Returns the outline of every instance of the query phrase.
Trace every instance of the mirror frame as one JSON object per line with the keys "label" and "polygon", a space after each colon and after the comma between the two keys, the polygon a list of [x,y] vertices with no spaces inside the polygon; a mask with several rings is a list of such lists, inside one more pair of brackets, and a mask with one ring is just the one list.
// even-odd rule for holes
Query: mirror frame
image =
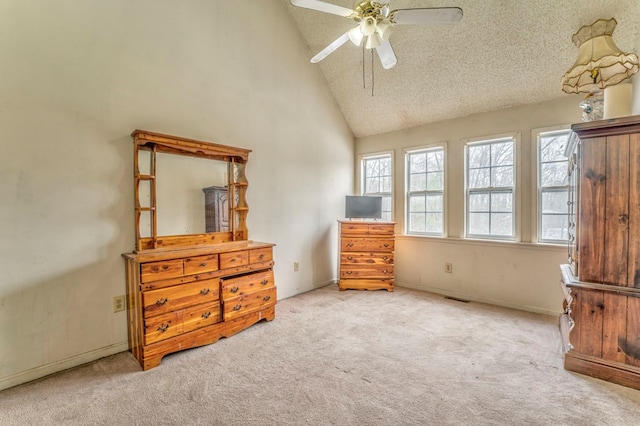
{"label": "mirror frame", "polygon": [[[166,248],[174,248],[203,245],[227,242],[248,240],[248,230],[246,226],[246,219],[248,212],[248,207],[246,201],[246,192],[248,185],[244,172],[250,151],[252,150],[141,130],[134,130],[132,135],[134,146],[134,180],[136,251]],[[229,231],[198,234],[159,236],[157,232],[156,165],[156,153],[163,153],[215,160],[227,161],[228,167],[228,192],[237,196],[229,196]],[[141,150],[150,152],[149,158],[150,162],[148,175],[140,173],[139,160],[139,154]],[[140,182],[148,181],[150,186],[149,206],[142,206],[140,202]],[[141,217],[144,213],[149,214],[150,237],[141,237]]]}

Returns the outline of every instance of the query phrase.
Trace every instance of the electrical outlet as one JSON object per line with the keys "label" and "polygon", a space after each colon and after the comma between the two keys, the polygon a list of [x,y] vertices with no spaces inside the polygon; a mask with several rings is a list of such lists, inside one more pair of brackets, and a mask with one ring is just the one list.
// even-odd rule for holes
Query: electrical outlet
{"label": "electrical outlet", "polygon": [[299,262],[295,261],[297,262],[294,262],[293,269],[294,267],[294,272],[300,271],[299,270]]}
{"label": "electrical outlet", "polygon": [[445,273],[452,273],[452,263],[445,263]]}
{"label": "electrical outlet", "polygon": [[114,313],[122,311],[124,311],[126,307],[125,300],[126,300],[124,295],[121,295],[113,297],[113,311]]}

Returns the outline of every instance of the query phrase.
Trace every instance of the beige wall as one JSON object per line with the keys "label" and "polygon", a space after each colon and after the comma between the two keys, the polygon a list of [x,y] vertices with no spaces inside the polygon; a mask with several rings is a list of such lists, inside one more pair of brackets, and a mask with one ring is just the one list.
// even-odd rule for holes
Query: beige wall
{"label": "beige wall", "polygon": [[[138,128],[253,149],[248,167],[249,234],[252,239],[275,243],[275,271],[280,299],[333,281],[336,267],[336,219],[342,215],[343,196],[353,189],[353,138],[317,67],[308,62],[309,55],[282,1],[73,0],[12,0],[0,2],[0,56],[3,62],[0,83],[0,236],[0,389],[127,349],[126,314],[112,312],[112,298],[125,292],[123,253],[134,247],[131,132]],[[300,272],[293,272],[293,261],[300,261]]]}
{"label": "beige wall", "polygon": [[[543,246],[532,244],[536,230],[535,201],[536,196],[533,153],[536,144],[532,139],[532,130],[570,124],[581,120],[579,106],[580,96],[566,96],[554,101],[469,116],[382,135],[356,139],[356,155],[392,150],[395,158],[395,219],[398,223],[397,232],[403,232],[404,149],[446,142],[447,148],[447,238],[399,237],[397,241],[396,267],[396,281],[399,285],[543,313],[559,313],[562,305],[562,294],[558,285],[560,274],[558,265],[566,260],[566,248]],[[488,243],[464,240],[464,181],[463,158],[464,140],[518,132],[520,140],[517,150],[519,193],[517,222],[521,243]],[[453,263],[453,274],[444,273],[444,263]]]}

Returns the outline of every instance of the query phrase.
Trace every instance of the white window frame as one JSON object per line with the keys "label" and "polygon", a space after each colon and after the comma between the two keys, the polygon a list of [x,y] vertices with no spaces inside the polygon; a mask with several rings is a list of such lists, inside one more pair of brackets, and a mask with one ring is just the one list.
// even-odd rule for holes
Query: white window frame
{"label": "white window frame", "polygon": [[562,245],[566,245],[568,240],[552,240],[542,238],[542,195],[545,189],[557,190],[564,188],[569,192],[569,181],[566,186],[550,187],[542,187],[540,179],[541,158],[540,153],[540,137],[545,134],[562,133],[570,133],[571,127],[569,124],[557,126],[533,129],[531,138],[532,142],[532,154],[533,162],[532,166],[533,174],[533,181],[537,187],[533,193],[533,205],[535,214],[533,218],[533,233],[534,242],[541,244]]}
{"label": "white window frame", "polygon": [[[509,133],[489,136],[463,140],[464,146],[464,238],[471,239],[506,241],[520,241],[520,168],[520,143],[521,136],[519,132]],[[468,152],[470,146],[502,142],[512,140],[513,144],[513,186],[501,188],[487,188],[483,191],[497,192],[506,191],[509,187],[512,194],[512,228],[511,235],[506,236],[487,234],[473,234],[469,233],[469,200],[470,190],[468,186],[469,173]],[[483,189],[476,189],[472,192],[482,192]]]}
{"label": "white window frame", "polygon": [[[383,152],[369,153],[360,155],[359,168],[359,186],[358,190],[360,195],[379,195],[385,197],[390,197],[390,215],[389,220],[394,222],[394,215],[395,207],[394,209],[395,176],[395,160],[393,151],[385,151]],[[390,173],[391,183],[391,192],[389,193],[378,192],[374,193],[365,193],[366,185],[366,175],[365,177],[366,169],[364,165],[367,160],[371,160],[384,158],[389,156],[391,167]],[[385,220],[384,215],[382,220]]]}
{"label": "white window frame", "polygon": [[[405,235],[425,236],[444,237],[447,233],[447,218],[448,214],[447,207],[447,174],[448,170],[447,163],[448,159],[447,152],[447,142],[432,144],[424,146],[408,148],[404,150],[405,154],[404,166],[405,170],[405,204],[404,209],[405,231]],[[434,193],[438,193],[442,194],[442,231],[437,233],[431,232],[419,232],[410,230],[410,197],[413,192],[410,189],[410,170],[409,159],[411,155],[424,153],[439,150],[443,151],[443,185],[442,190],[438,191],[434,190],[417,191],[425,194]]]}

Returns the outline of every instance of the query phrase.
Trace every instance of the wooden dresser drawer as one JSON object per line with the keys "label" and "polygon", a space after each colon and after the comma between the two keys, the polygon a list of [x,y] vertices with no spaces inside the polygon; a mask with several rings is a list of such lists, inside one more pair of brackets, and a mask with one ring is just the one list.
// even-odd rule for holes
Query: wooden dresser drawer
{"label": "wooden dresser drawer", "polygon": [[369,265],[343,265],[340,270],[340,279],[359,278],[394,278],[394,266],[383,264],[381,265],[375,264]]}
{"label": "wooden dresser drawer", "polygon": [[240,266],[249,265],[249,251],[234,251],[236,252],[221,253],[219,257],[220,265],[220,269],[226,269]]}
{"label": "wooden dresser drawer", "polygon": [[256,291],[262,290],[268,287],[273,287],[275,283],[272,269],[233,278],[222,280],[221,291],[222,300],[225,300]]}
{"label": "wooden dresser drawer", "polygon": [[145,320],[144,332],[145,344],[151,344],[184,333],[195,330],[199,328],[221,322],[220,305],[218,301],[212,303],[203,304],[172,312],[152,317]]}
{"label": "wooden dresser drawer", "polygon": [[272,248],[268,247],[269,248],[256,249],[249,251],[249,262],[252,264],[263,262],[271,261],[273,259],[273,255]]}
{"label": "wooden dresser drawer", "polygon": [[394,257],[393,253],[377,252],[342,252],[340,260],[341,264],[357,264],[361,265],[376,264],[388,264],[393,265],[394,261]]}
{"label": "wooden dresser drawer", "polygon": [[148,291],[142,293],[142,302],[145,318],[154,315],[165,313],[196,304],[214,301],[219,299],[219,279],[211,279],[213,280],[198,281],[186,284],[169,287]]}
{"label": "wooden dresser drawer", "polygon": [[380,238],[376,239],[362,238],[341,238],[341,252],[349,252],[353,251],[360,252],[373,251],[377,252],[384,251],[394,251],[394,239],[386,239]]}
{"label": "wooden dresser drawer", "polygon": [[178,277],[183,275],[183,259],[175,259],[166,261],[154,262],[141,264],[140,269],[140,278],[141,282],[155,281],[169,278]]}
{"label": "wooden dresser drawer", "polygon": [[188,332],[199,328],[217,323],[221,321],[221,309],[219,301],[196,306],[195,306],[184,311],[184,328],[183,332]]}
{"label": "wooden dresser drawer", "polygon": [[369,225],[366,223],[360,223],[355,222],[351,223],[342,223],[341,228],[343,234],[367,234]]}
{"label": "wooden dresser drawer", "polygon": [[369,224],[368,229],[368,233],[370,234],[381,235],[390,235],[388,236],[394,235],[395,231],[395,225],[393,224]]}
{"label": "wooden dresser drawer", "polygon": [[218,260],[218,254],[211,254],[213,255],[200,256],[192,257],[184,259],[184,274],[187,275],[202,273],[206,272],[215,271],[219,269]]}
{"label": "wooden dresser drawer", "polygon": [[260,291],[248,293],[228,300],[224,300],[223,307],[223,316],[225,321],[232,319],[269,306],[275,305],[277,297],[276,287],[271,287]]}

